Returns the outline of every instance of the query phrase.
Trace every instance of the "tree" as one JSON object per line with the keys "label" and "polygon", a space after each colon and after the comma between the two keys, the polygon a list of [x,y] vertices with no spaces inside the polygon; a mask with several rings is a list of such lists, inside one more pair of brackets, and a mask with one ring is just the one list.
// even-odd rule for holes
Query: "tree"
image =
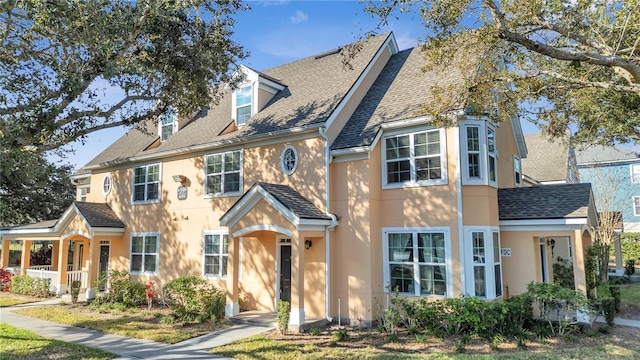
{"label": "tree", "polygon": [[72,166],[58,166],[49,162],[42,154],[15,150],[3,158],[0,168],[0,226],[5,226],[57,219],[71,204],[75,196],[75,190],[69,178],[72,172]]}
{"label": "tree", "polygon": [[451,125],[455,120],[444,115],[461,110],[460,102],[468,105],[465,110],[471,113],[487,113],[496,120],[506,120],[517,106],[520,113],[541,127],[544,132],[554,138],[563,138],[569,128],[577,132],[573,139],[578,142],[608,144],[615,142],[640,141],[640,0],[611,1],[599,0],[564,1],[560,0],[425,0],[417,2],[410,0],[369,1],[367,11],[379,17],[383,26],[391,18],[418,6],[427,31],[423,46],[426,59],[425,69],[449,71],[453,63],[462,69],[476,68],[481,70],[468,76],[462,85],[433,89],[438,98],[425,106],[425,110],[441,125]]}
{"label": "tree", "polygon": [[[243,49],[231,39],[234,22],[231,15],[244,8],[238,0],[142,0],[138,1],[118,0],[61,1],[10,0],[0,3],[0,144],[6,157],[8,148],[42,152],[54,149],[97,130],[119,126],[130,126],[149,119],[155,119],[171,107],[177,108],[180,114],[191,114],[217,102],[220,84],[231,81],[231,72],[237,61],[248,56]],[[120,91],[115,98],[106,92]]]}

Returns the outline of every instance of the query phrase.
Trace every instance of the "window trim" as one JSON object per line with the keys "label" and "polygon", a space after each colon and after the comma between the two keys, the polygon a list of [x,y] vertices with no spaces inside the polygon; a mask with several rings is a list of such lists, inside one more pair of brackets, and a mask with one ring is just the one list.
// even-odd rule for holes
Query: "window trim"
{"label": "window trim", "polygon": [[[85,202],[87,201],[87,197],[89,193],[89,187],[88,185],[86,186],[78,187],[77,198],[76,200],[79,201]],[[84,190],[84,195],[83,193]]]}
{"label": "window trim", "polygon": [[[238,123],[238,109],[240,108],[249,107],[250,118],[254,113],[255,115],[256,95],[255,90],[255,86],[251,83],[246,83],[238,86],[238,88],[233,90],[232,103],[232,118],[237,126],[240,127],[245,125],[246,121],[242,123]],[[250,88],[249,92],[251,96],[249,103],[244,105],[238,106],[237,103],[237,99],[238,93],[242,90],[247,89],[245,88]]]}
{"label": "window trim", "polygon": [[[503,265],[501,261],[500,249],[498,249],[498,258],[496,261],[493,243],[493,234],[498,233],[498,246],[501,247],[500,231],[499,227],[485,226],[464,226],[464,249],[465,257],[464,261],[465,277],[470,280],[466,282],[466,289],[463,289],[463,293],[472,296],[476,296],[475,289],[475,278],[474,269],[476,265],[473,258],[473,233],[484,233],[484,248],[485,288],[486,296],[478,298],[489,300],[499,298],[504,295],[504,276]],[[502,295],[496,297],[495,266],[499,263],[501,274]]]}
{"label": "window trim", "polygon": [[[382,165],[381,169],[382,189],[394,189],[414,187],[431,186],[444,185],[448,184],[447,148],[446,143],[446,131],[442,128],[438,128],[428,127],[428,128],[394,131],[389,132],[383,135],[381,141],[381,157]],[[415,169],[415,160],[413,139],[415,134],[424,133],[435,132],[436,130],[439,134],[440,150],[441,178],[439,179],[417,181],[415,178],[416,174]],[[411,169],[411,180],[397,183],[388,183],[388,163],[386,155],[386,140],[391,137],[408,136],[410,140],[410,154],[409,158]]]}
{"label": "window trim", "polygon": [[[459,143],[460,159],[462,170],[462,181],[463,185],[486,185],[498,188],[499,175],[498,170],[499,166],[498,162],[499,154],[497,147],[497,136],[496,125],[486,120],[460,120]],[[478,128],[479,137],[480,157],[479,161],[480,173],[480,177],[469,177],[469,162],[468,158],[469,152],[468,147],[467,128],[472,127]],[[489,152],[489,134],[491,131],[494,135],[494,145],[495,147],[493,156]],[[490,171],[489,167],[491,158],[493,158],[495,176],[495,180],[489,180]]]}
{"label": "window trim", "polygon": [[[486,123],[486,145],[487,167],[487,179],[489,186],[496,187],[497,189],[498,177],[498,161],[497,138],[497,133],[494,126]],[[491,131],[493,134],[493,141],[494,147],[493,156],[489,149],[489,134]],[[493,159],[493,171],[495,179],[492,180],[490,177],[491,171],[490,172],[491,163],[491,159]]]}
{"label": "window trim", "polygon": [[[281,168],[284,174],[288,175],[292,175],[296,170],[298,166],[299,162],[299,158],[297,150],[293,145],[287,145],[283,150],[280,158],[280,162]],[[286,154],[288,150],[292,151],[294,155],[294,161],[293,168],[289,170],[286,166],[285,159]]]}
{"label": "window trim", "polygon": [[[160,245],[161,243],[160,232],[131,232],[129,238],[129,275],[152,275],[157,276],[159,272]],[[132,241],[133,237],[143,237],[143,242],[142,246],[143,250],[142,255],[142,267],[144,270],[144,260],[146,253],[144,252],[146,237],[156,236],[156,252],[155,271],[132,271],[132,258],[134,254],[132,251]]]}
{"label": "window trim", "polygon": [[[244,153],[243,149],[235,149],[237,150],[232,150],[204,155],[204,172],[203,191],[205,199],[210,198],[214,198],[234,196],[241,195],[243,190],[244,178]],[[239,176],[239,187],[237,191],[213,193],[207,193],[207,184],[208,180],[207,167],[207,161],[208,157],[218,155],[222,155],[224,160],[224,154],[231,153],[238,151],[240,155]],[[224,191],[224,181],[221,187]],[[224,172],[220,174],[224,175]]]}
{"label": "window trim", "polygon": [[[178,116],[177,111],[173,108],[169,108],[166,113],[160,115],[158,121],[158,134],[160,142],[164,142],[168,140],[173,135],[178,131]],[[170,135],[168,135],[166,139],[163,139],[163,128],[171,126],[171,131]],[[172,115],[172,122],[165,124],[163,122],[164,118]]]}
{"label": "window trim", "polygon": [[104,195],[106,196],[110,194],[112,187],[112,180],[110,175],[108,174],[104,176],[102,184],[102,190]]}
{"label": "window trim", "polygon": [[[222,230],[207,230],[203,231],[202,240],[202,260],[201,265],[202,269],[201,273],[203,278],[208,279],[218,279],[222,280],[227,279],[228,273],[227,271],[227,275],[221,275],[209,274],[205,272],[205,261],[207,256],[218,256],[222,258],[226,256],[227,261],[227,267],[229,262],[229,255],[228,250],[231,239],[228,230]],[[222,251],[218,254],[213,254],[207,255],[205,252],[205,237],[211,235],[218,235],[222,236],[226,235],[228,243],[226,255]]]}
{"label": "window trim", "polygon": [[[640,164],[630,164],[630,182],[633,183],[640,183]],[[634,173],[637,173],[637,176],[634,176]],[[634,171],[634,169],[639,169],[636,171]],[[636,216],[640,216],[640,215],[636,215]]]}
{"label": "window trim", "polygon": [[[406,296],[415,296],[433,298],[443,298],[452,297],[453,293],[453,284],[452,251],[450,227],[445,226],[441,227],[382,227],[382,237],[383,275],[383,293],[389,293],[394,291],[390,287],[391,276],[389,266],[389,241],[388,234],[393,233],[440,233],[444,234],[445,255],[445,262],[444,262],[446,278],[446,291],[445,295],[426,295],[420,294],[420,286],[415,286],[415,282],[419,280],[419,273],[414,272],[414,293],[399,293]],[[414,258],[414,267],[419,265],[418,261]]]}
{"label": "window trim", "polygon": [[[152,164],[137,165],[132,168],[132,179],[131,192],[132,190],[131,199],[133,205],[158,203],[161,201],[162,189],[162,168],[161,163],[150,163]],[[149,200],[147,192],[147,187],[150,183],[148,180],[148,168],[153,166],[158,166],[158,179],[157,183],[158,185],[158,198]],[[145,167],[145,200],[135,200],[135,186],[137,185],[135,182],[135,168]]]}
{"label": "window trim", "polygon": [[[632,196],[632,204],[634,215],[635,216],[640,216],[640,196]],[[636,203],[637,201],[637,205]]]}
{"label": "window trim", "polygon": [[521,159],[517,156],[514,155],[513,158],[514,179],[514,183],[516,187],[521,187],[522,185],[522,167]]}

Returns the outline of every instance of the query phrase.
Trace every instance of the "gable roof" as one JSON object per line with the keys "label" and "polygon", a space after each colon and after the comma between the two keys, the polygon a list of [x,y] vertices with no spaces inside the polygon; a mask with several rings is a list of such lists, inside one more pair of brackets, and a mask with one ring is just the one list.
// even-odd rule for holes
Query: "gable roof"
{"label": "gable roof", "polygon": [[549,139],[538,133],[539,134],[528,134],[524,135],[526,146],[528,150],[527,157],[521,160],[522,166],[522,173],[538,181],[566,181],[569,176],[569,148],[560,142],[550,142]]}
{"label": "gable roof", "polygon": [[591,183],[576,183],[574,184],[562,184],[512,188],[504,188],[498,189],[499,220],[525,220],[548,219],[587,218],[594,220],[595,210],[591,193]]}
{"label": "gable roof", "polygon": [[92,227],[124,228],[125,224],[121,221],[108,204],[104,203],[97,203],[76,201],[74,204],[78,212],[87,222]]}
{"label": "gable roof", "polygon": [[576,150],[576,155],[578,166],[592,164],[604,164],[622,162],[626,160],[631,161],[640,161],[640,153],[624,149],[611,146],[595,145],[582,150]]}
{"label": "gable roof", "polygon": [[332,145],[332,150],[371,145],[380,129],[382,124],[413,118],[424,115],[423,106],[433,99],[432,86],[437,85],[443,87],[463,81],[463,76],[457,67],[453,66],[445,72],[433,71],[423,72],[424,57],[420,47],[400,51],[392,56]]}
{"label": "gable roof", "polygon": [[144,130],[136,128],[129,131],[86,165],[85,168],[94,168],[104,164],[132,161],[137,158],[150,157],[173,152],[209,148],[256,138],[265,138],[281,133],[304,129],[314,129],[323,125],[356,82],[370,62],[379,51],[383,51],[382,46],[390,37],[394,42],[392,34],[388,33],[363,40],[361,51],[350,62],[352,69],[345,68],[341,51],[320,56],[313,56],[259,72],[262,76],[287,87],[280,91],[256,114],[237,130],[227,133],[222,133],[232,122],[231,87],[223,88],[220,102],[191,119],[177,132],[154,148],[147,148],[158,138],[157,127],[152,120],[140,125]]}

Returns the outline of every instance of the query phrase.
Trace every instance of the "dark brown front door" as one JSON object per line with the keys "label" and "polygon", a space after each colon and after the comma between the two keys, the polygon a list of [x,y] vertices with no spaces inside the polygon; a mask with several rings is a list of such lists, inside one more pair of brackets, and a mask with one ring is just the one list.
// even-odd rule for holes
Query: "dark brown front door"
{"label": "dark brown front door", "polygon": [[291,302],[291,245],[282,245],[280,248],[281,253],[280,272],[280,300]]}

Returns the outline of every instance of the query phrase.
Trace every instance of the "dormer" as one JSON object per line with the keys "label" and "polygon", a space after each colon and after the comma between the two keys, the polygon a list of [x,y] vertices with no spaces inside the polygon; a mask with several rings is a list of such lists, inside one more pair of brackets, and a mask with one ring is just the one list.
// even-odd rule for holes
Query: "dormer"
{"label": "dormer", "polygon": [[286,87],[277,80],[243,65],[237,70],[236,76],[243,79],[232,92],[232,118],[237,126],[243,126],[249,119],[249,118],[264,108],[274,95]]}
{"label": "dormer", "polygon": [[170,138],[172,135],[178,131],[178,115],[176,109],[170,108],[165,113],[160,116],[158,123],[158,133],[160,137],[160,141],[163,142]]}

